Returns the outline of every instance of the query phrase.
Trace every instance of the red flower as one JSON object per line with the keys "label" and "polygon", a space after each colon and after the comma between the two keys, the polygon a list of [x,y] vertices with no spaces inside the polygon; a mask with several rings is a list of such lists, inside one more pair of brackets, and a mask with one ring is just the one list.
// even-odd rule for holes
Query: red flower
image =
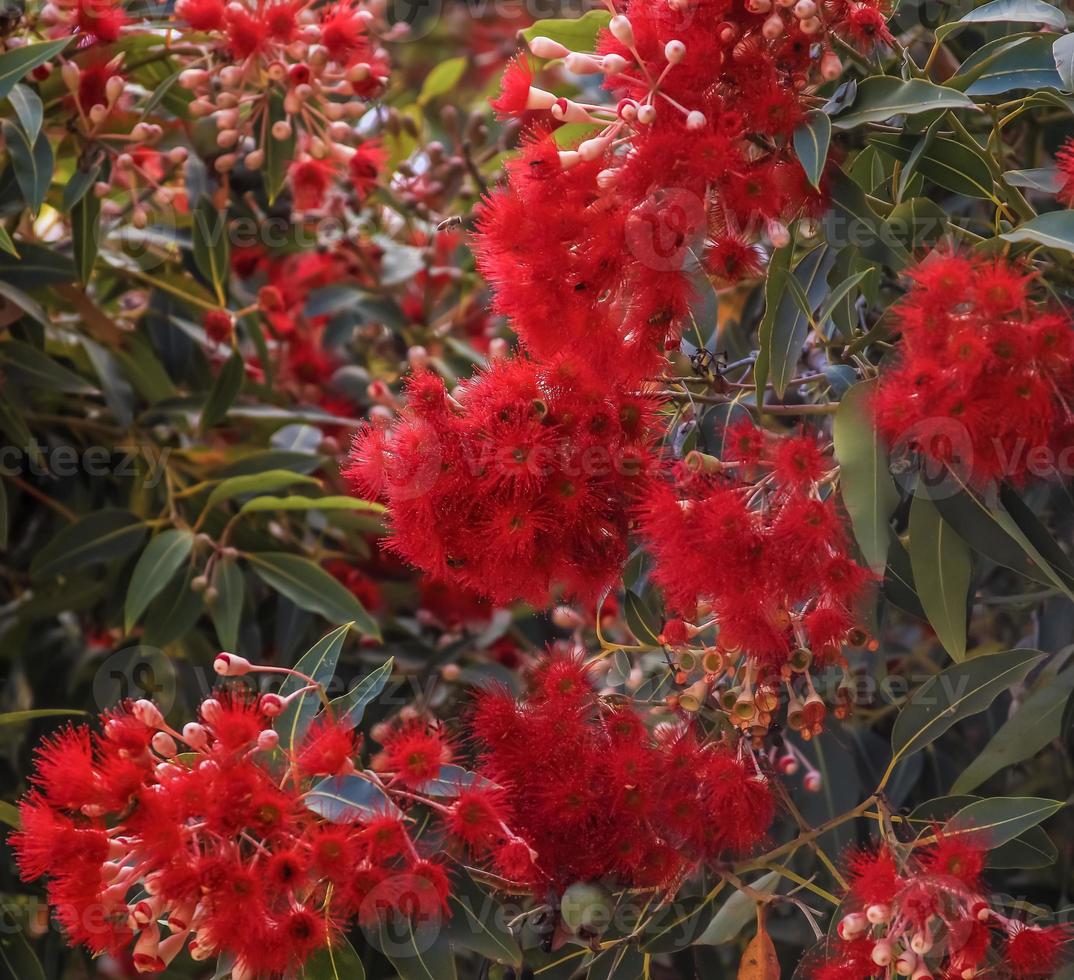
{"label": "red flower", "polygon": [[1006,962],[1015,977],[1043,977],[1052,975],[1060,957],[1063,946],[1070,941],[1070,932],[1062,926],[1043,927],[1013,923],[1013,929],[1004,948]]}
{"label": "red flower", "polygon": [[1056,167],[1061,184],[1056,196],[1057,200],[1068,207],[1074,206],[1074,138],[1068,138],[1055,154]]}
{"label": "red flower", "polygon": [[387,736],[383,742],[386,768],[394,774],[394,779],[407,786],[418,788],[427,781],[438,777],[441,766],[451,761],[451,751],[442,734],[429,728],[424,722],[415,720],[396,729]]}
{"label": "red flower", "polygon": [[322,207],[335,174],[335,165],[329,160],[306,157],[291,163],[288,173],[288,179],[291,188],[294,208],[299,211],[315,210]]}

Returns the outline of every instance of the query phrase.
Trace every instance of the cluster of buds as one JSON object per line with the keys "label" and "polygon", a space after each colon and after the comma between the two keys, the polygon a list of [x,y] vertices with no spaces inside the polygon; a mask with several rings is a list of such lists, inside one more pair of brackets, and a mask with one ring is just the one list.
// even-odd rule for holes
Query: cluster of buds
{"label": "cluster of buds", "polygon": [[[777,670],[751,659],[740,649],[729,650],[718,646],[693,646],[688,642],[700,636],[706,627],[673,620],[665,624],[659,640],[674,650],[675,682],[683,689],[671,699],[675,707],[693,715],[707,706],[723,712],[731,724],[760,746],[777,720],[807,741],[822,733],[829,710],[838,719],[848,718],[853,706],[853,685],[847,662],[841,652],[827,654],[822,669],[837,665],[842,673],[830,706],[818,692],[810,669],[814,660],[812,651],[804,645],[793,649],[784,664]],[[860,630],[853,630],[850,640],[853,644],[875,646]]]}
{"label": "cluster of buds", "polygon": [[301,9],[282,4],[265,6],[233,1],[225,6],[217,0],[180,0],[176,12],[196,30],[211,32],[214,38],[179,76],[179,83],[196,96],[189,109],[195,118],[209,118],[216,127],[215,141],[220,153],[213,164],[218,172],[227,173],[241,163],[249,170],[260,170],[271,152],[297,153],[296,162],[314,161],[333,171],[345,171],[361,144],[354,125],[367,111],[366,101],[383,92],[387,79],[387,54],[369,34],[378,19],[371,8],[357,0]]}
{"label": "cluster of buds", "polygon": [[978,832],[936,830],[933,836],[899,858],[887,847],[855,854],[849,861],[850,903],[853,909],[838,922],[837,934],[811,972],[812,980],[864,980],[868,977],[964,980],[994,974],[995,963],[1002,964],[1001,975],[1024,977],[1052,976],[1070,936],[1066,927],[1037,925],[1003,915],[984,895],[982,876],[987,852]]}

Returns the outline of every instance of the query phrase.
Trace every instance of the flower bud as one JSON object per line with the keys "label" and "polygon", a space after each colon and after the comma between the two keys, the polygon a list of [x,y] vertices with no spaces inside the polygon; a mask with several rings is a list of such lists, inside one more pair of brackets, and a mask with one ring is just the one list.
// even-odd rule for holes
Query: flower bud
{"label": "flower bud", "polygon": [[708,120],[704,113],[698,110],[692,110],[687,115],[686,125],[689,130],[694,131],[698,131],[704,128],[707,124]]}
{"label": "flower bud", "polygon": [[279,746],[279,737],[278,733],[271,729],[265,729],[259,733],[257,740],[257,746],[260,751],[273,751]]}
{"label": "flower bud", "polygon": [[603,70],[606,74],[613,75],[618,74],[626,70],[629,65],[628,61],[620,55],[614,53],[603,56],[601,60]]}
{"label": "flower bud", "polygon": [[891,909],[889,905],[878,903],[869,906],[866,910],[866,916],[871,924],[876,925],[882,924],[888,922],[891,917]]}
{"label": "flower bud", "polygon": [[173,758],[178,752],[178,747],[173,737],[166,732],[159,731],[152,737],[152,745],[154,750],[160,755],[166,758]]}
{"label": "flower bud", "polygon": [[183,728],[182,735],[185,742],[194,749],[203,749],[208,743],[208,733],[202,725],[195,722],[188,722]]}
{"label": "flower bud", "polygon": [[213,665],[214,670],[218,675],[227,677],[242,676],[250,672],[253,666],[249,661],[238,655],[222,652],[215,657]]}
{"label": "flower bud", "polygon": [[634,45],[634,35],[631,23],[627,16],[619,14],[612,17],[608,25],[608,29],[616,39],[625,46],[632,49]]}
{"label": "flower bud", "polygon": [[891,941],[885,938],[877,941],[874,945],[871,954],[872,962],[878,966],[885,967],[890,963],[893,955],[893,949]]}
{"label": "flower bud", "polygon": [[666,43],[664,50],[665,57],[669,64],[675,65],[680,63],[686,55],[686,45],[680,40],[671,40]]}
{"label": "flower bud", "polygon": [[536,57],[544,59],[564,58],[572,52],[558,41],[542,36],[538,36],[529,41],[529,48]]}
{"label": "flower bud", "polygon": [[145,699],[140,699],[133,704],[131,711],[135,718],[147,727],[158,729],[164,727],[164,719],[159,709],[152,701]]}
{"label": "flower bud", "polygon": [[654,105],[649,104],[638,107],[637,118],[639,123],[643,125],[651,125],[655,120],[657,115],[657,111]]}
{"label": "flower bud", "polygon": [[604,69],[603,60],[590,54],[571,52],[564,60],[564,65],[571,73],[582,75],[591,75],[601,73]]}
{"label": "flower bud", "polygon": [[845,940],[851,940],[863,933],[868,928],[868,923],[866,917],[860,913],[852,913],[843,917],[838,926],[838,933],[840,937]]}
{"label": "flower bud", "polygon": [[806,791],[814,793],[819,792],[822,786],[822,779],[819,771],[813,770],[805,774],[803,781],[803,786]]}
{"label": "flower bud", "polygon": [[213,698],[207,698],[202,702],[200,711],[202,717],[210,726],[220,719],[222,711],[222,706],[219,701]]}

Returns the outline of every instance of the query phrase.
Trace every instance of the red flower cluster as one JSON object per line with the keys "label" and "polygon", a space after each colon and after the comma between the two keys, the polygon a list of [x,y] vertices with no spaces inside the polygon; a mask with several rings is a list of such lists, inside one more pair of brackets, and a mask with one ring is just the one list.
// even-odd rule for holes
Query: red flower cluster
{"label": "red flower cluster", "polygon": [[946,465],[964,480],[981,488],[1003,478],[1019,483],[1033,477],[1051,476],[1061,453],[1074,442],[1074,331],[1070,316],[1035,300],[1030,293],[1033,276],[1008,260],[934,254],[914,270],[912,287],[896,309],[903,336],[898,364],[884,373],[876,401],[877,424],[889,443],[910,448]]}
{"label": "red flower cluster", "polygon": [[543,606],[548,603],[553,584],[561,584],[566,594],[590,602],[612,585],[626,557],[627,518],[648,470],[651,407],[647,400],[613,387],[601,391],[579,383],[568,362],[543,367],[524,359],[499,361],[448,396],[441,379],[428,372],[415,372],[408,385],[408,403],[393,428],[371,424],[357,435],[345,473],[357,493],[384,497],[390,505],[393,534],[391,545],[403,558],[437,578],[456,581],[502,604],[520,598]]}
{"label": "red flower cluster", "polygon": [[1042,927],[1007,917],[991,906],[983,892],[982,876],[987,851],[965,835],[946,835],[939,830],[931,847],[916,849],[902,865],[886,847],[854,854],[849,863],[850,903],[855,910],[844,916],[838,925],[838,939],[831,941],[810,973],[812,980],[861,980],[895,974],[925,980],[941,975],[949,980],[965,980],[986,974],[1018,978],[1052,976],[1071,933],[1063,926]]}
{"label": "red flower cluster", "polygon": [[[279,766],[275,753],[280,741],[271,725],[295,696],[255,695],[237,690],[220,692],[201,703],[199,720],[175,731],[151,702],[140,701],[103,714],[100,733],[72,727],[44,742],[38,751],[32,790],[20,806],[21,829],[10,837],[24,880],[48,875],[48,900],[71,940],[94,952],[118,954],[133,943],[134,966],[141,973],[161,972],[187,946],[195,960],[226,953],[237,958],[236,979],[289,975],[352,919],[373,927],[387,915],[428,919],[445,915],[450,882],[442,865],[419,854],[402,810],[391,798],[393,784],[412,786],[417,757],[427,761],[421,776],[435,775],[447,752],[439,734],[410,730],[394,735],[386,749],[400,771],[379,776],[354,769],[360,738],[345,720],[321,713]],[[364,803],[341,814],[317,804],[316,788],[327,778],[333,800],[360,786]],[[245,673],[251,665],[222,654],[224,674]]]}
{"label": "red flower cluster", "polygon": [[724,0],[687,3],[634,0],[600,35],[597,54],[573,52],[546,37],[529,44],[537,58],[562,59],[572,73],[602,74],[615,106],[592,105],[561,98],[534,86],[532,65],[520,58],[507,69],[495,107],[503,116],[548,111],[551,124],[588,124],[591,133],[573,149],[561,150],[550,128],[533,128],[518,159],[509,165],[509,182],[482,206],[476,250],[480,269],[496,289],[496,303],[532,352],[545,358],[567,346],[598,375],[627,365],[640,376],[657,364],[664,344],[674,344],[687,311],[698,257],[721,279],[732,281],[759,271],[754,242],[764,233],[774,245],[786,242],[789,219],[822,208],[823,196],[811,187],[792,150],[790,136],[807,112],[806,90],[815,79],[835,79],[842,68],[828,41],[829,24],[863,42],[869,33],[864,21],[874,18],[873,41],[888,38],[877,4],[834,1],[821,14],[813,0],[791,3],[752,0],[743,6]]}
{"label": "red flower cluster", "polygon": [[560,892],[573,882],[607,880],[624,887],[661,887],[677,882],[700,862],[748,851],[762,840],[774,816],[774,799],[767,782],[750,757],[718,744],[698,744],[691,729],[664,725],[652,735],[630,707],[606,703],[595,694],[585,665],[576,657],[558,654],[543,659],[532,674],[530,694],[520,703],[506,690],[487,690],[478,694],[469,729],[478,749],[479,771],[501,787],[497,810],[528,847],[503,847],[493,852],[494,866],[507,878]]}
{"label": "red flower cluster", "polygon": [[[834,464],[811,433],[773,437],[746,420],[728,429],[724,462],[696,456],[701,471],[672,483],[661,483],[650,493],[640,519],[640,531],[654,560],[653,581],[662,588],[671,608],[692,617],[701,601],[712,609],[718,630],[718,645],[724,652],[739,652],[764,672],[786,672],[789,655],[797,648],[809,648],[813,662],[823,666],[840,661],[840,648],[856,623],[850,608],[869,580],[869,573],[851,557],[849,543],[832,497],[822,493]],[[706,475],[705,466],[720,472]]]}

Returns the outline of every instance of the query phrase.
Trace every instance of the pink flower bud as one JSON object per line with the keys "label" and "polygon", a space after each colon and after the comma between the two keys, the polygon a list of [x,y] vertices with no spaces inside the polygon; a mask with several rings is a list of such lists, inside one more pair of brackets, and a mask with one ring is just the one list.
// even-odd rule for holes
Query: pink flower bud
{"label": "pink flower bud", "polygon": [[213,664],[214,670],[218,675],[228,677],[242,676],[250,672],[252,664],[243,657],[221,651],[216,657]]}
{"label": "pink flower bud", "polygon": [[631,22],[625,15],[620,14],[612,17],[608,25],[608,28],[612,35],[624,45],[630,49],[634,46],[634,35]]}
{"label": "pink flower bud", "polygon": [[164,719],[159,709],[152,701],[145,699],[140,699],[133,704],[131,711],[134,717],[143,724],[151,728],[161,728],[164,724]]}
{"label": "pink flower bud", "polygon": [[564,58],[570,53],[569,49],[559,42],[543,36],[538,36],[529,41],[529,48],[536,57],[544,59]]}
{"label": "pink flower bud", "polygon": [[272,751],[278,747],[279,743],[279,737],[278,733],[271,729],[265,729],[258,735],[257,742],[258,749],[262,751]]}

